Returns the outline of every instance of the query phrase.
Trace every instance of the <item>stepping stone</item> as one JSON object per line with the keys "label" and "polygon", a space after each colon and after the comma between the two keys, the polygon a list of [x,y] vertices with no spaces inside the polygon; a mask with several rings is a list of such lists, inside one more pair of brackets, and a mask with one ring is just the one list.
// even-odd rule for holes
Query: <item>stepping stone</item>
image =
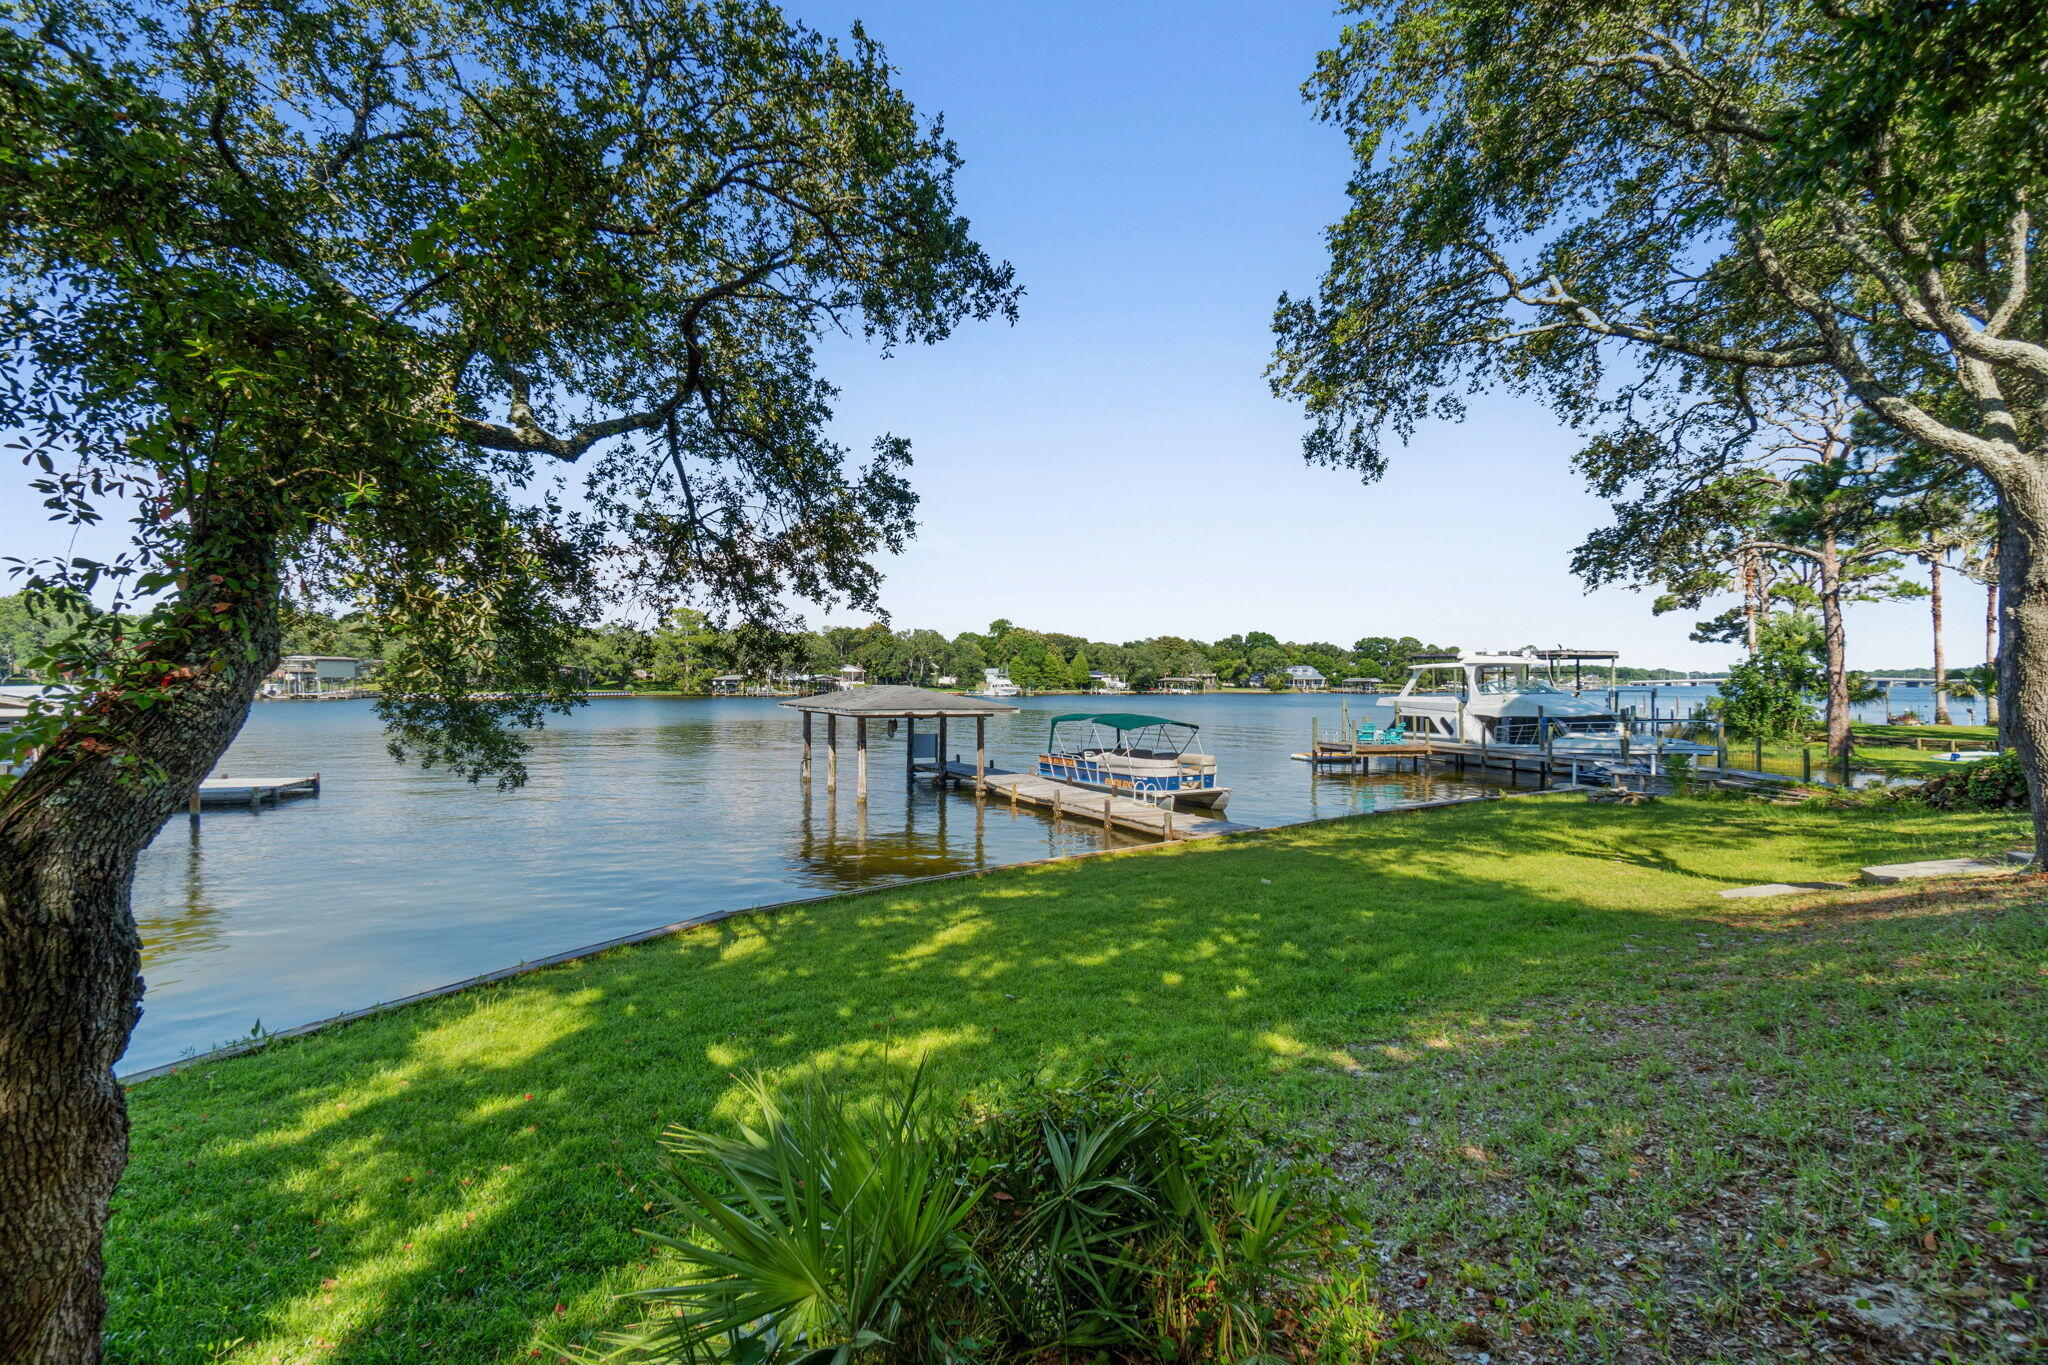
{"label": "stepping stone", "polygon": [[1773,883],[1724,889],[1719,893],[1722,898],[1734,899],[1763,898],[1808,893],[1816,891],[1846,889],[1849,883],[1826,881],[1805,883]]}
{"label": "stepping stone", "polygon": [[1953,858],[1866,867],[1861,870],[1864,881],[1879,884],[1895,884],[1911,880],[1931,878],[1983,876],[2009,873],[2012,869],[2010,863],[1971,858]]}

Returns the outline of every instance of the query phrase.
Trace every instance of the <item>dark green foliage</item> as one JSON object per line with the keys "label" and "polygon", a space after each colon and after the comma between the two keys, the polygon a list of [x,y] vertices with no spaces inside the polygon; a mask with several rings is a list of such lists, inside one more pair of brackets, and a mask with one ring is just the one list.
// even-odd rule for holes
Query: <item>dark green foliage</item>
{"label": "dark green foliage", "polygon": [[1976,811],[2027,809],[2029,805],[2028,786],[2018,753],[2007,749],[1994,757],[1982,759],[1930,778],[1925,783],[1902,794],[1902,799],[1938,809]]}
{"label": "dark green foliage", "polygon": [[876,1111],[858,1109],[821,1082],[783,1100],[758,1079],[747,1087],[761,1119],[731,1135],[674,1129],[656,1194],[666,1214],[654,1240],[674,1253],[685,1274],[673,1285],[641,1293],[653,1306],[644,1329],[611,1339],[617,1354],[631,1359],[759,1365],[1032,1360],[1051,1347],[1105,1360],[1255,1360],[1280,1341],[1280,1307],[1299,1286],[1331,1220],[1305,1175],[1268,1154],[1236,1111],[1111,1079],[1038,1093],[1016,1105],[947,1125],[936,1118],[918,1076]]}
{"label": "dark green foliage", "polygon": [[900,1359],[946,1358],[936,1348],[948,1316],[959,1311],[955,1290],[968,1249],[959,1229],[982,1192],[962,1176],[956,1142],[934,1122],[917,1078],[877,1116],[857,1111],[824,1085],[812,1083],[786,1102],[758,1079],[748,1086],[761,1118],[732,1136],[679,1128],[663,1136],[668,1155],[654,1186],[668,1216],[654,1240],[675,1253],[685,1274],[678,1284],[641,1293],[656,1306],[646,1330],[614,1340],[620,1354],[639,1359],[764,1365],[873,1359],[878,1349]]}
{"label": "dark green foliage", "polygon": [[969,1222],[983,1281],[976,1292],[994,1335],[1018,1357],[1049,1346],[1159,1360],[1246,1360],[1275,1346],[1277,1307],[1300,1282],[1329,1219],[1301,1173],[1282,1164],[1254,1139],[1244,1113],[1107,1078],[1083,1086],[1050,1091],[984,1119],[966,1138],[967,1168],[988,1190]]}
{"label": "dark green foliage", "polygon": [[1823,685],[1822,669],[1816,664],[1812,622],[1804,617],[1782,616],[1773,619],[1760,639],[1757,652],[1733,668],[1708,709],[1726,724],[1729,737],[1745,741],[1786,739],[1802,735],[1815,720],[1813,696]]}

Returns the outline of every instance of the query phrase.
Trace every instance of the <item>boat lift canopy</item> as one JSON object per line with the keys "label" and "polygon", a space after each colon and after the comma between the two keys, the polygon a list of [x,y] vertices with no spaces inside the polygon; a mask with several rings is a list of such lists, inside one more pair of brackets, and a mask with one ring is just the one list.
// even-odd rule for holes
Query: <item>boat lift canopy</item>
{"label": "boat lift canopy", "polygon": [[1053,717],[1048,732],[1049,745],[1060,725],[1069,723],[1098,725],[1116,732],[1116,742],[1111,747],[1122,749],[1127,747],[1126,734],[1158,730],[1157,738],[1142,738],[1129,748],[1134,752],[1162,749],[1168,754],[1177,755],[1187,750],[1193,744],[1199,727],[1193,723],[1145,714],[1121,712],[1069,713]]}

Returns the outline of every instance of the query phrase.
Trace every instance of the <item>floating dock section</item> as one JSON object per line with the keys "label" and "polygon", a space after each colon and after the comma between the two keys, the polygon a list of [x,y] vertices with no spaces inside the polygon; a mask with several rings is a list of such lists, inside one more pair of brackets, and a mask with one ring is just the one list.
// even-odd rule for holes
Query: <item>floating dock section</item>
{"label": "floating dock section", "polygon": [[261,776],[228,777],[219,775],[202,780],[189,805],[195,814],[201,806],[222,805],[244,805],[253,810],[267,803],[274,806],[287,797],[318,796],[320,792],[320,776],[316,773],[304,778]]}

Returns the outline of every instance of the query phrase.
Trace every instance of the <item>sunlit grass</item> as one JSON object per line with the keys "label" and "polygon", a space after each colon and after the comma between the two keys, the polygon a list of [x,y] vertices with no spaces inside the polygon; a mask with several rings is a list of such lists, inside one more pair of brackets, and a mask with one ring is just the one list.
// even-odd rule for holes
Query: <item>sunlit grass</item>
{"label": "sunlit grass", "polygon": [[1861,864],[2009,847],[2020,829],[2014,817],[1781,808],[1689,799],[1625,809],[1550,796],[1414,815],[1363,819],[876,892],[725,924],[426,1004],[136,1087],[134,1158],[110,1235],[109,1359],[164,1361],[509,1361],[624,1320],[611,1295],[655,1280],[633,1228],[649,1207],[641,1181],[664,1123],[712,1124],[739,1114],[743,1070],[870,1090],[927,1058],[933,1082],[951,1095],[997,1095],[1035,1074],[1069,1081],[1111,1067],[1241,1090],[1305,1133],[1367,1102],[1358,1078],[1404,1060],[1460,1055],[1477,1038],[1519,1039],[1528,1000],[1564,997],[1589,1010],[1643,998],[1645,954],[1685,952],[1729,913],[1770,917],[1718,899],[1722,887],[1764,880],[1848,879]]}

